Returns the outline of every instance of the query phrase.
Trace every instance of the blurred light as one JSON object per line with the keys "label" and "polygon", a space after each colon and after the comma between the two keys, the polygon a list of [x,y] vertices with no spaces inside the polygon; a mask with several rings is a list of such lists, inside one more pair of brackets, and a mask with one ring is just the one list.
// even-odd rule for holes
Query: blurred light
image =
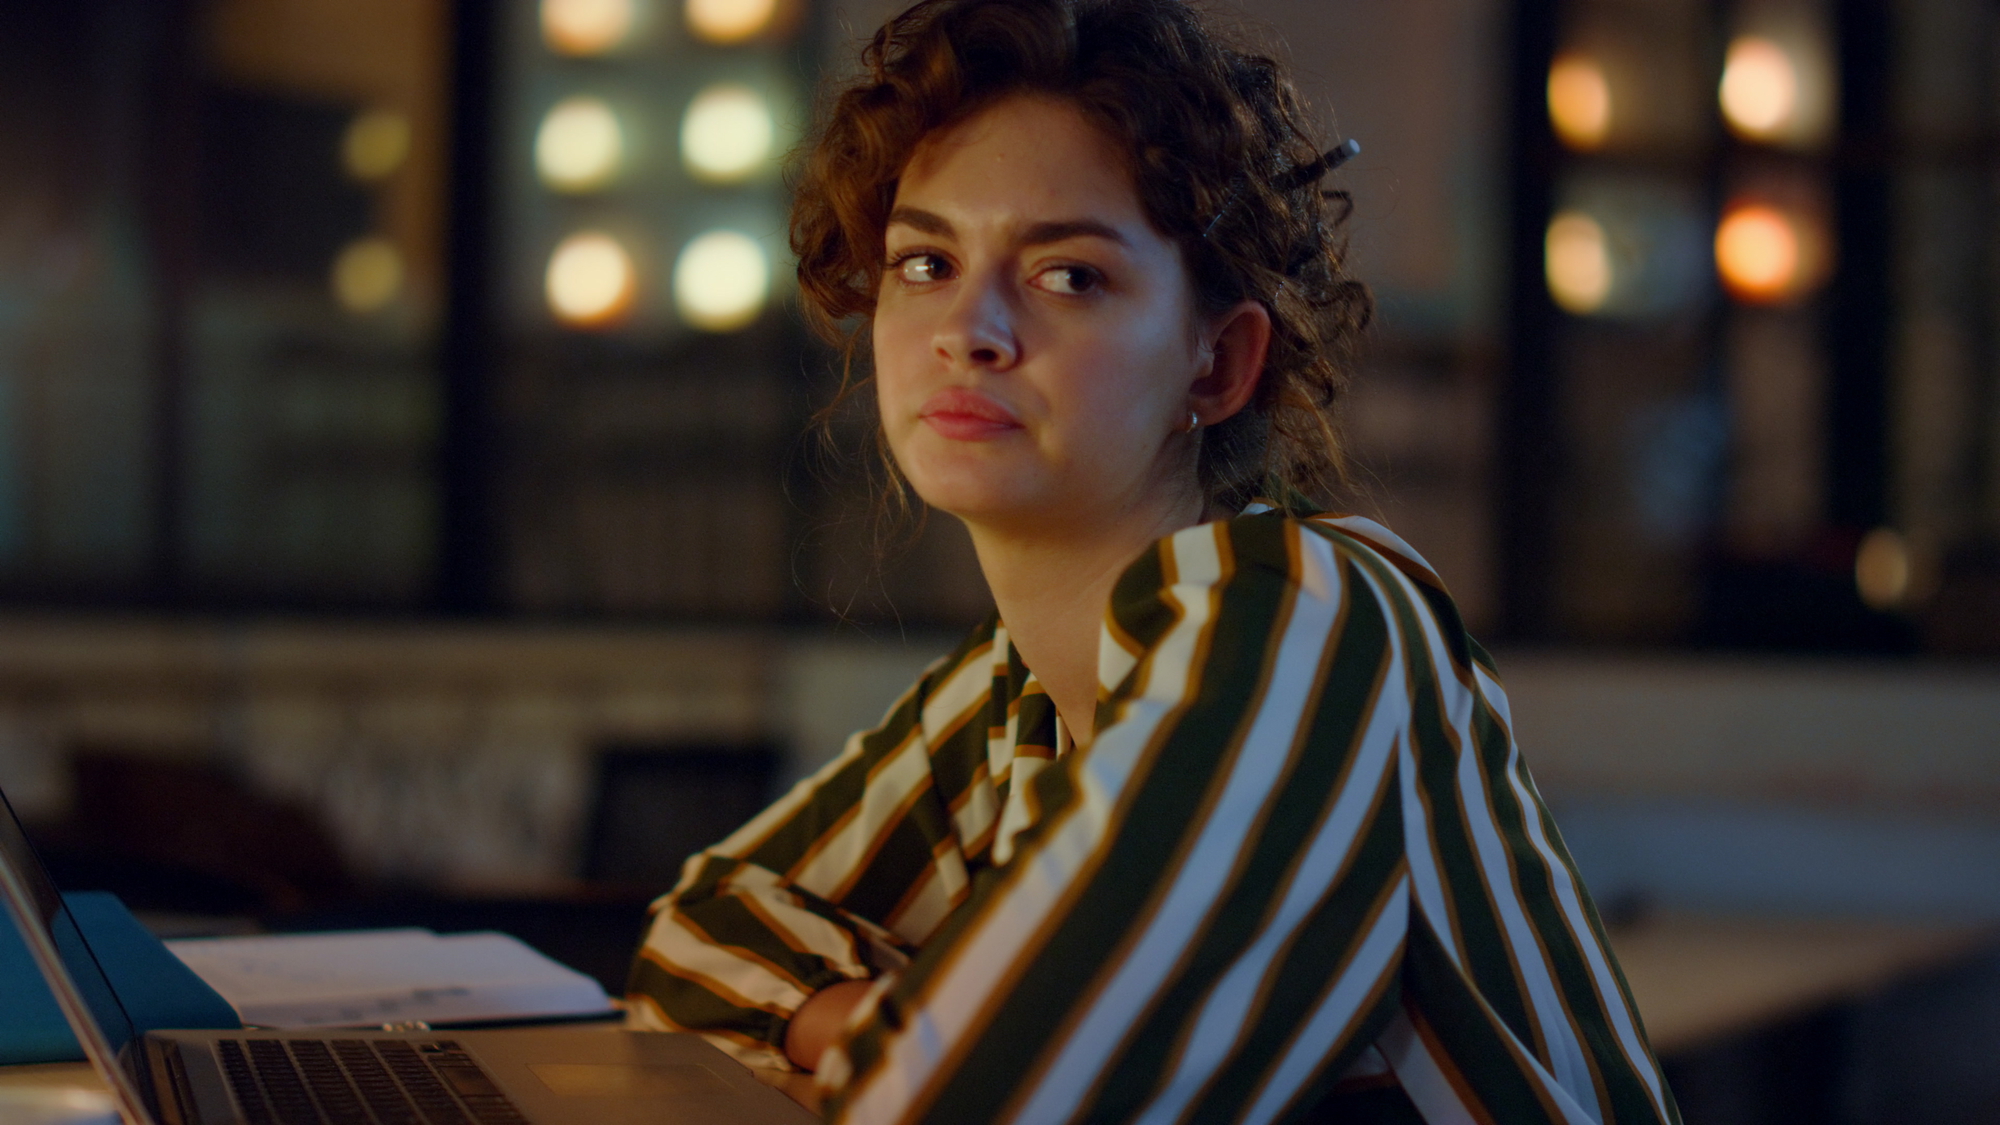
{"label": "blurred light", "polygon": [[553,189],[570,192],[583,192],[600,188],[614,179],[623,161],[624,139],[618,119],[608,105],[596,98],[575,95],[556,104],[545,116],[537,133],[535,149],[536,166],[544,182]]}
{"label": "blurred light", "polygon": [[743,42],[765,30],[772,22],[777,10],[777,0],[687,0],[686,17],[690,28],[698,37],[711,43],[727,45]]}
{"label": "blurred light", "polygon": [[1909,546],[1902,536],[1890,528],[1873,529],[1861,541],[1855,560],[1855,578],[1857,589],[1864,603],[1879,611],[1894,609],[1904,603],[1912,590],[1912,561]]}
{"label": "blurred light", "polygon": [[772,146],[774,126],[771,113],[763,97],[750,87],[733,84],[716,84],[701,91],[690,104],[683,121],[680,141],[684,160],[697,178],[713,182],[738,181],[755,172],[768,158]]}
{"label": "blurred light", "polygon": [[540,9],[542,33],[547,46],[558,53],[575,56],[595,55],[611,50],[622,44],[631,33],[635,15],[634,0],[542,0]]}
{"label": "blurred light", "polygon": [[695,327],[720,332],[744,327],[755,319],[769,296],[770,270],[764,250],[752,237],[733,231],[719,230],[706,233],[691,241],[680,255],[673,272],[674,299],[683,319]]}
{"label": "blurred light", "polygon": [[1717,269],[1728,291],[1739,299],[1751,303],[1773,303],[1798,293],[1802,280],[1800,234],[1793,220],[1775,207],[1754,203],[1732,206],[1717,227],[1714,250]]}
{"label": "blurred light", "polygon": [[1685,311],[1713,295],[1713,214],[1690,184],[1665,184],[1618,168],[1572,172],[1558,185],[1556,206],[1544,234],[1542,267],[1552,300],[1571,314],[1645,321]]}
{"label": "blurred light", "polygon": [[387,238],[368,236],[352,242],[336,256],[331,273],[331,287],[336,300],[349,311],[363,313],[379,310],[395,298],[402,289],[404,270],[401,254]]}
{"label": "blurred light", "polygon": [[561,322],[580,327],[596,327],[614,322],[630,310],[634,297],[636,276],[631,256],[617,240],[602,232],[581,232],[565,238],[550,257],[545,280],[546,296],[551,310]]}
{"label": "blurred light", "polygon": [[407,117],[392,111],[376,110],[360,114],[348,126],[342,141],[342,163],[348,174],[356,180],[370,182],[385,179],[396,171],[408,157],[411,140],[411,130]]}
{"label": "blurred light", "polygon": [[1613,110],[1610,86],[1602,65],[1595,57],[1579,53],[1567,53],[1557,58],[1551,67],[1547,88],[1548,111],[1560,139],[1572,149],[1588,150],[1600,147],[1609,135]]}
{"label": "blurred light", "polygon": [[1798,70],[1790,54],[1776,42],[1759,36],[1740,36],[1729,46],[1718,96],[1726,120],[1737,134],[1753,140],[1773,140],[1786,133],[1799,109],[1800,87]]}
{"label": "blurred light", "polygon": [[1545,239],[1545,276],[1551,296],[1564,310],[1577,315],[1587,315],[1599,311],[1610,294],[1613,277],[1611,258],[1604,228],[1596,219],[1580,211],[1567,211],[1557,215],[1549,225]]}

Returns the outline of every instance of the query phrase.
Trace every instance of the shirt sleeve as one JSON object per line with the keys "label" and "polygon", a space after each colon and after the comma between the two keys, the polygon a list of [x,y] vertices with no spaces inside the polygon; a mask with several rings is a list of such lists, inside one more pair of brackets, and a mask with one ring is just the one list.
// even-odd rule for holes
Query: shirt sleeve
{"label": "shirt sleeve", "polygon": [[[1514,1023],[1514,990],[1495,1008],[1481,992],[1493,961],[1542,954],[1498,939],[1471,965],[1448,903],[1433,918],[1422,899],[1483,896],[1509,874],[1483,865],[1446,869],[1419,838],[1469,805],[1447,760],[1466,747],[1433,730],[1437,676],[1412,670],[1452,655],[1423,592],[1366,545],[1271,514],[1190,528],[1158,544],[1120,579],[1100,651],[1101,700],[1096,740],[1035,780],[1043,815],[1006,866],[980,873],[968,902],[851,1024],[849,1038],[820,1065],[830,1121],[853,1122],[1294,1121],[1355,1067],[1390,1065],[1399,1083],[1439,1076],[1452,1095],[1479,1104],[1491,1090],[1523,1099],[1468,1107],[1434,1120],[1586,1121],[1565,1082],[1622,1081],[1607,1062],[1585,1059],[1579,1073],[1553,1073],[1550,1044],[1598,1044],[1591,983]],[[1596,1122],[1660,1120],[1668,1111],[1635,1084],[1633,1097],[1601,1108]],[[1580,1010],[1567,1037],[1536,1021],[1573,1002]],[[1452,1054],[1475,1046],[1488,1054],[1472,1063]],[[1447,932],[1442,966],[1428,956]],[[1413,976],[1412,943],[1425,955]]]}
{"label": "shirt sleeve", "polygon": [[881,726],[852,736],[842,754],[722,842],[689,858],[676,889],[656,902],[627,987],[628,1025],[637,1029],[697,1031],[748,1065],[793,1070],[782,1048],[791,1018],[810,995],[838,981],[867,979],[905,964],[919,941],[970,891],[965,855],[933,765],[926,716],[949,710],[968,728],[990,696],[990,670],[982,664],[982,635],[990,648],[990,625],[932,669],[892,707]]}

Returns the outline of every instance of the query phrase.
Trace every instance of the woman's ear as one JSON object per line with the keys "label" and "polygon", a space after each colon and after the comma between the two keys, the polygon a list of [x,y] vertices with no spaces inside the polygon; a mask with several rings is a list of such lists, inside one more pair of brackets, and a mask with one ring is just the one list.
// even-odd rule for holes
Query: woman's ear
{"label": "woman's ear", "polygon": [[1193,382],[1189,389],[1189,405],[1204,426],[1218,423],[1238,413],[1252,400],[1262,377],[1272,332],[1270,312],[1260,301],[1246,300],[1231,308],[1217,322],[1209,372]]}

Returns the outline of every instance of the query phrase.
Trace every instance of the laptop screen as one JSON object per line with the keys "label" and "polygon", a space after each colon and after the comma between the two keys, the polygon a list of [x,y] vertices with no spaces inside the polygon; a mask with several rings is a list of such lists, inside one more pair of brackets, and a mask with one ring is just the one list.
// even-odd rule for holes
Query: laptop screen
{"label": "laptop screen", "polygon": [[4,792],[0,792],[0,861],[15,875],[13,882],[24,889],[29,900],[25,906],[47,933],[84,1003],[114,1052],[122,1050],[134,1036],[133,1025],[67,907],[33,850]]}

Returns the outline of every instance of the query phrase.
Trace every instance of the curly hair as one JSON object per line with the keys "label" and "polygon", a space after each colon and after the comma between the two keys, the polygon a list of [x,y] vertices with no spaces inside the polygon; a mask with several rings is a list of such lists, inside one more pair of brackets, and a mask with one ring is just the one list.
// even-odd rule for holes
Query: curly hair
{"label": "curly hair", "polygon": [[[1126,154],[1142,208],[1155,229],[1180,246],[1202,315],[1215,316],[1249,298],[1270,310],[1273,334],[1259,391],[1247,409],[1205,430],[1198,463],[1199,482],[1208,500],[1235,509],[1260,494],[1287,508],[1324,508],[1347,482],[1337,406],[1373,302],[1366,288],[1346,273],[1343,226],[1351,207],[1344,193],[1323,194],[1313,169],[1320,156],[1301,97],[1274,60],[1224,43],[1188,0],[924,0],[885,23],[862,53],[863,75],[839,93],[804,146],[795,177],[790,236],[807,320],[847,357],[840,393],[821,416],[824,423],[868,379],[854,377],[854,357],[868,334],[881,278],[886,224],[904,167],[925,136],[962,122],[1010,95],[1045,95],[1071,103]],[[908,494],[877,424],[876,450],[905,504]]]}

